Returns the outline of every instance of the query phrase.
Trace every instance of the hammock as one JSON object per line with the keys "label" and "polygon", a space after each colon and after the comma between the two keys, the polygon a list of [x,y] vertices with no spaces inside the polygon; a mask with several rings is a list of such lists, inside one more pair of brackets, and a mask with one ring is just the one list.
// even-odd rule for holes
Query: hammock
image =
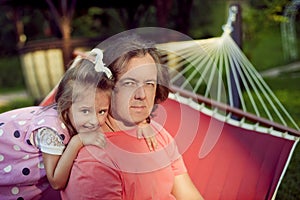
{"label": "hammock", "polygon": [[[230,12],[229,20],[225,26],[222,36],[203,40],[170,42],[157,45],[164,55],[162,60],[170,66],[171,74],[172,91],[167,101],[161,104],[155,112],[155,120],[162,124],[174,137],[186,163],[191,178],[205,199],[274,199],[300,135],[298,126],[233,40],[230,35],[232,28],[231,24],[234,19],[234,12]],[[48,105],[54,101],[55,88],[53,89],[40,105]],[[233,107],[237,99],[241,107],[237,108]],[[235,92],[231,89],[235,87]]]}

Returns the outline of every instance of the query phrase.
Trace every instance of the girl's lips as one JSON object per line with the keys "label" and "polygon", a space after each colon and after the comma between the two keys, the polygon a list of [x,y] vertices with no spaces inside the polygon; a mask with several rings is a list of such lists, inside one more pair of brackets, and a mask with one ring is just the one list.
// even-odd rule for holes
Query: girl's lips
{"label": "girl's lips", "polygon": [[83,126],[84,129],[88,129],[90,131],[97,131],[99,128],[99,126],[90,126],[92,127],[87,126]]}

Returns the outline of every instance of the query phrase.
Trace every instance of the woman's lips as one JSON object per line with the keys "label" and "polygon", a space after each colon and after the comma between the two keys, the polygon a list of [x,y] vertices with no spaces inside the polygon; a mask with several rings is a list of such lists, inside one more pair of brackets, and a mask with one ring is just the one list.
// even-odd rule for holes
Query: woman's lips
{"label": "woman's lips", "polygon": [[132,109],[136,111],[140,111],[138,112],[145,110],[146,108],[146,106],[142,105],[134,105],[136,106],[131,106],[131,110]]}

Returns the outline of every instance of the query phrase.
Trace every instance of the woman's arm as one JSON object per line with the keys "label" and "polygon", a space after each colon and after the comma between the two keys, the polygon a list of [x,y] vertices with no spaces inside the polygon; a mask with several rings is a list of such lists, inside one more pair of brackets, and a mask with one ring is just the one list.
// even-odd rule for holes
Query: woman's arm
{"label": "woman's arm", "polygon": [[176,200],[187,200],[185,199],[194,200],[203,200],[203,198],[195,186],[187,173],[183,173],[185,174],[182,174],[175,176],[174,183],[172,191],[172,194],[175,196]]}

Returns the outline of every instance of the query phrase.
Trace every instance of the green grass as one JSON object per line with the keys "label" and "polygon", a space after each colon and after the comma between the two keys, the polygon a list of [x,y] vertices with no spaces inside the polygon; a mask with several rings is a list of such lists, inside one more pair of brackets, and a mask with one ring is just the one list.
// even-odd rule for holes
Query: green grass
{"label": "green grass", "polygon": [[279,200],[296,200],[300,199],[300,192],[299,188],[300,184],[300,145],[298,144],[295,150],[285,175],[283,179],[277,194],[276,199]]}
{"label": "green grass", "polygon": [[26,90],[25,86],[15,86],[13,87],[1,87],[0,90],[0,95],[3,94],[7,94],[21,91]]}
{"label": "green grass", "polygon": [[9,57],[4,57],[0,58],[0,85],[1,85],[0,89],[3,88],[13,88],[11,89],[20,88],[24,88],[24,80],[22,71],[19,58],[17,57],[19,56],[7,56]]}
{"label": "green grass", "polygon": [[24,98],[26,99],[16,99],[12,101],[7,104],[3,105],[0,105],[0,113],[1,113],[15,109],[20,108],[31,106],[34,104],[34,100],[29,98]]}
{"label": "green grass", "polygon": [[[282,118],[287,124],[291,128],[297,129],[297,126],[300,127],[300,101],[299,103],[300,95],[300,85],[298,84],[300,81],[300,77],[294,78],[282,77],[280,74],[280,77],[274,78],[266,78],[264,79],[267,84],[276,97],[274,98],[268,94],[280,114]],[[250,93],[252,97],[257,104],[255,104],[259,113],[260,117],[270,119],[269,114],[272,118],[272,121],[282,124],[280,117],[278,116],[273,107],[269,102],[265,95],[266,94],[259,93],[260,97],[264,104],[265,105],[261,104],[257,94],[254,91]],[[251,102],[248,93],[244,92],[243,96],[245,103],[248,112],[255,114],[254,106]],[[289,118],[279,106],[275,100],[277,96],[277,100],[278,99],[285,109],[290,115],[294,122],[293,122]],[[270,113],[265,112],[265,108],[262,106],[265,106]]]}
{"label": "green grass", "polygon": [[265,80],[268,84],[274,93],[285,107],[300,128],[300,100],[299,102],[300,96],[300,77],[294,78],[289,77],[285,76],[287,77],[282,77],[265,79]]}
{"label": "green grass", "polygon": [[[1,84],[0,91],[0,95],[4,95],[7,94],[26,90],[22,71],[20,63],[18,56],[10,56],[8,57],[4,57],[0,58],[0,86]],[[2,113],[11,110],[23,107],[31,106],[34,104],[34,100],[30,98],[17,98],[8,103],[9,104],[0,105],[0,113]]]}
{"label": "green grass", "polygon": [[278,27],[274,27],[275,30],[264,30],[251,41],[245,41],[243,45],[243,49],[246,54],[248,58],[256,69],[259,71],[265,70],[274,67],[283,65],[289,62],[285,60],[283,54],[283,48],[281,42],[281,33],[279,25]]}

